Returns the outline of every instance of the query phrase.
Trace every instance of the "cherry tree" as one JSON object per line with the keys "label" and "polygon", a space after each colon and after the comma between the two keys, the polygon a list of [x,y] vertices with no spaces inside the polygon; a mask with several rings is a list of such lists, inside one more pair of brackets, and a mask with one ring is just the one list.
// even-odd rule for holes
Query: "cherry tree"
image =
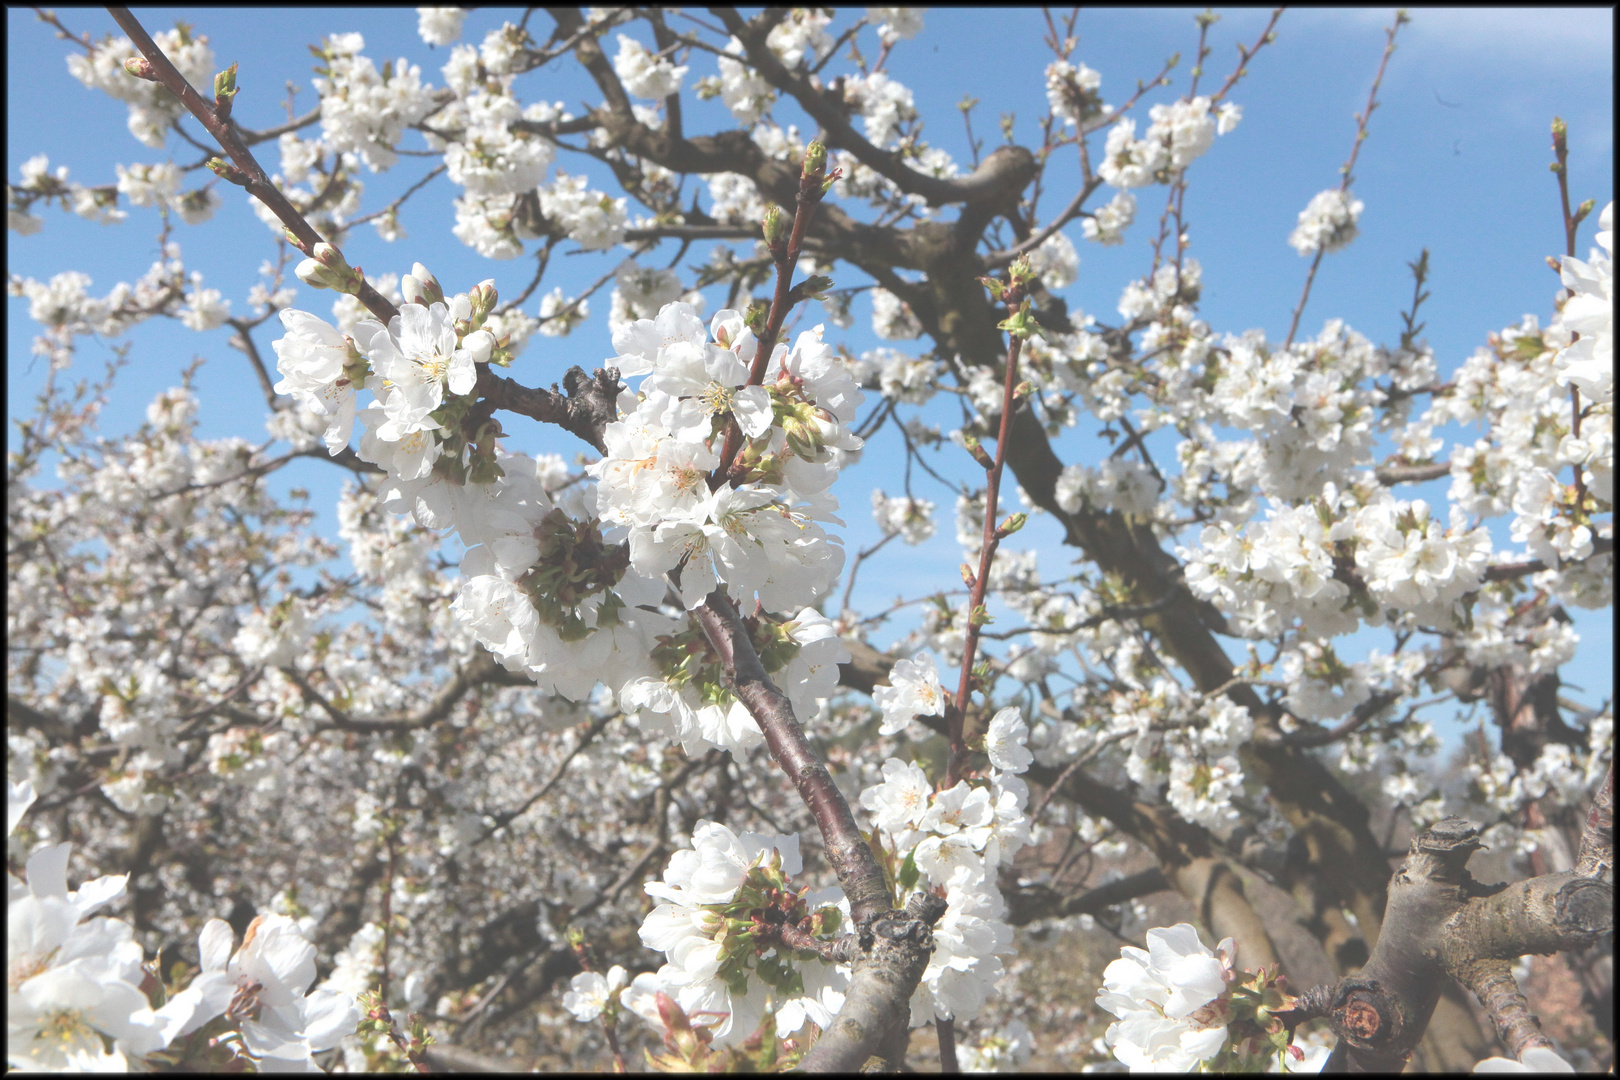
{"label": "cherry tree", "polygon": [[[1557,285],[1460,363],[1435,354],[1422,334],[1430,260],[1417,256],[1399,341],[1377,345],[1339,319],[1305,320],[1320,266],[1358,236],[1356,173],[1406,16],[1391,21],[1336,184],[1308,201],[1287,241],[1308,263],[1285,337],[1206,323],[1186,199],[1194,168],[1243,122],[1241,89],[1278,35],[1281,10],[1219,71],[1212,14],[1196,18],[1189,81],[1170,96],[1172,62],[1124,96],[1079,51],[1077,15],[1045,17],[1039,144],[984,148],[964,100],[971,162],[927,143],[915,94],[884,68],[924,30],[920,10],[535,9],[463,43],[463,9],[417,9],[420,42],[449,52],[441,69],[371,57],[359,32],[314,42],[316,106],[252,129],[237,113],[272,77],[216,61],[202,22],[158,31],[112,7],[120,34],[97,40],[48,11],[75,78],[127,105],[129,133],[164,159],[85,185],[35,156],[8,187],[8,226],[31,235],[61,211],[108,223],[154,214],[161,254],[145,275],[97,297],[85,273],[9,277],[36,322],[47,375],[8,455],[8,861],[8,1061],[29,1068],[508,1069],[548,1052],[622,1069],[1016,1069],[1041,1047],[1045,1064],[1226,1071],[1605,1066],[1612,1008],[1612,709],[1562,697],[1559,672],[1580,646],[1567,611],[1612,605],[1612,207],[1577,201],[1564,122],[1552,123]],[[203,438],[193,365],[118,439],[95,430],[147,322],[229,337],[269,415],[263,432]],[[856,575],[881,546],[931,541],[941,488],[951,493],[962,564],[887,610],[856,609]],[[262,276],[246,297],[227,297],[186,266],[181,235],[245,199],[270,232],[230,240]],[[1594,1016],[1590,1045],[1557,1047],[1532,1010],[1522,957],[1555,955]],[[1070,306],[1083,243],[1109,247],[1146,233],[1144,273],[1121,284],[1116,319]],[[1032,996],[1009,969],[1054,931],[1122,952],[1093,977]],[[400,210],[450,191],[454,242],[501,266],[479,283],[442,280]],[[1474,706],[1496,729],[1435,774],[1434,705]],[[342,471],[334,532],[278,473],[311,460]],[[884,444],[905,466],[885,489],[851,494],[839,475]],[[366,272],[344,254],[358,225],[408,249],[392,272]],[[525,101],[559,67],[584,73],[592,103]],[[122,341],[102,376],[71,382],[82,338]],[[856,351],[840,339],[860,295],[885,346]],[[840,516],[870,505],[881,541],[851,552]],[[573,253],[601,265],[587,289],[545,281]],[[402,170],[416,178],[395,200],[367,203],[365,181]],[[1476,882],[1466,864],[1488,847],[1509,884]],[[717,100],[730,121],[699,134],[694,103]],[[561,370],[563,338],[602,358]],[[1595,213],[1595,248],[1578,258],[1577,231]],[[1080,177],[1052,205],[1061,160]]]}

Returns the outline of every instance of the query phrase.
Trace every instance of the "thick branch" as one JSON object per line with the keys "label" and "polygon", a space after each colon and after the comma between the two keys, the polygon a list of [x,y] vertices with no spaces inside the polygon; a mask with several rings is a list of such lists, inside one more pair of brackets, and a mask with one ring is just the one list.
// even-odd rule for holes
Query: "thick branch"
{"label": "thick branch", "polygon": [[431,726],[446,718],[471,688],[487,683],[507,685],[526,685],[532,682],[524,676],[509,672],[495,663],[488,652],[480,649],[470,663],[457,669],[456,673],[421,711],[407,716],[371,719],[356,718],[335,707],[294,668],[282,667],[281,672],[300,689],[307,701],[320,706],[330,721],[317,730],[330,728],[365,733],[381,733],[409,731]]}
{"label": "thick branch", "polygon": [[1382,465],[1375,470],[1376,477],[1382,485],[1391,486],[1402,483],[1418,483],[1440,478],[1449,475],[1451,471],[1451,465],[1449,461],[1424,464],[1415,464],[1394,463]]}
{"label": "thick branch", "polygon": [[1613,846],[1613,764],[1612,759],[1603,783],[1596,795],[1583,830],[1576,866],[1577,873],[1612,881],[1614,869]]}
{"label": "thick branch", "polygon": [[1008,897],[1008,911],[1006,919],[1009,925],[1022,926],[1038,919],[1063,918],[1084,914],[1095,914],[1108,908],[1141,897],[1173,888],[1160,868],[1154,867],[1102,885],[1079,895],[1063,896],[1048,888],[1038,894],[1027,891],[1015,892]]}
{"label": "thick branch", "polygon": [[827,146],[847,149],[863,164],[895,183],[904,194],[921,194],[931,207],[955,203],[998,202],[1015,195],[1035,176],[1034,156],[1022,148],[1010,148],[1014,153],[992,154],[974,173],[959,179],[940,179],[910,169],[899,153],[878,148],[853,129],[843,104],[812,85],[808,78],[786,70],[765,42],[771,25],[769,12],[752,22],[746,21],[733,9],[715,7],[712,11],[744,46],[750,64],[773,86],[790,94],[826,133]]}
{"label": "thick branch", "polygon": [[503,409],[546,423],[556,424],[577,435],[601,452],[607,453],[602,430],[617,419],[617,397],[622,388],[616,368],[600,368],[591,376],[578,366],[570,367],[564,376],[563,385],[566,395],[555,387],[550,390],[528,388],[497,374],[487,365],[480,365],[475,392],[484,399],[480,406],[490,410]]}
{"label": "thick branch", "polygon": [[1477,994],[1513,1054],[1546,1041],[1512,978],[1509,962],[1523,955],[1579,950],[1613,933],[1613,897],[1610,883],[1571,872],[1544,875],[1506,886],[1484,886],[1472,879],[1465,864],[1480,847],[1478,828],[1460,818],[1447,818],[1413,839],[1408,857],[1391,882],[1387,909],[1376,947],[1363,970],[1333,987],[1329,1014],[1340,1040],[1327,1071],[1400,1071],[1422,1038],[1448,976]]}
{"label": "thick branch", "polygon": [[891,898],[883,876],[846,802],[826,767],[809,744],[785,694],[770,680],[736,611],[723,590],[717,589],[692,613],[719,654],[737,696],[759,724],[773,758],[789,776],[820,827],[828,857],[851,904],[851,913],[857,923],[889,908]]}
{"label": "thick branch", "polygon": [[761,727],[773,758],[789,776],[820,827],[826,853],[851,904],[861,953],[854,966],[853,980],[838,1017],[801,1064],[810,1071],[848,1071],[864,1064],[894,1027],[908,1023],[910,999],[925,969],[932,944],[931,928],[944,911],[944,900],[925,894],[914,894],[906,912],[891,911],[889,887],[846,802],[825,765],[810,746],[785,694],[770,680],[737,613],[722,589],[717,589],[692,613],[719,655],[736,695]]}
{"label": "thick branch", "polygon": [[909,1000],[926,968],[932,944],[931,929],[945,911],[946,901],[926,893],[915,893],[908,902],[906,909],[884,912],[862,925],[858,935],[862,956],[855,964],[855,976],[838,1015],[801,1062],[800,1069],[816,1072],[852,1072],[864,1066],[873,1055],[880,1055],[888,1036],[896,1030],[904,1031],[909,1023]]}

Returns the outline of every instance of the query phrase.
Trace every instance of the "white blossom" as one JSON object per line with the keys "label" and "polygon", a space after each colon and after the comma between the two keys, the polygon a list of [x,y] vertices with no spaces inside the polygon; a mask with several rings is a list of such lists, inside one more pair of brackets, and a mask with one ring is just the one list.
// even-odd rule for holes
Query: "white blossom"
{"label": "white blossom", "polygon": [[899,660],[890,671],[890,687],[877,687],[873,693],[874,701],[883,714],[881,733],[887,735],[901,731],[918,715],[945,716],[947,700],[932,657],[926,653],[918,653],[911,660]]}
{"label": "white blossom", "polygon": [[1320,251],[1331,252],[1348,245],[1358,233],[1358,221],[1365,204],[1339,189],[1330,189],[1317,194],[1299,215],[1298,224],[1288,241],[1302,256]]}

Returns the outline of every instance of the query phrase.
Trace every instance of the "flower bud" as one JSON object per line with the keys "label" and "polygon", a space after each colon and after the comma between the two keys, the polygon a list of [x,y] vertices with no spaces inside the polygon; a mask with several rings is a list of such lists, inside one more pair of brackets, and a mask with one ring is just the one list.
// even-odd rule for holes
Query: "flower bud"
{"label": "flower bud", "polygon": [[1027,521],[1028,513],[1018,512],[1008,516],[997,529],[998,537],[1005,538],[1019,531]]}
{"label": "flower bud", "polygon": [[401,282],[402,293],[407,303],[416,303],[427,307],[436,302],[445,302],[442,287],[422,263],[415,262],[411,273],[404,276]]}
{"label": "flower bud", "polygon": [[363,272],[358,268],[350,267],[339,250],[329,243],[323,241],[315,245],[312,256],[299,264],[295,272],[301,280],[315,288],[330,288],[346,294],[357,294],[364,284]]}
{"label": "flower bud", "polygon": [[1012,285],[1019,286],[1026,284],[1037,276],[1032,266],[1027,254],[1016,258],[1009,268]]}
{"label": "flower bud", "polygon": [[1008,331],[1013,336],[1026,340],[1040,333],[1040,328],[1031,312],[1031,305],[1027,297],[1018,310],[1008,318],[998,323],[996,328]]}
{"label": "flower bud", "polygon": [[342,276],[334,273],[312,258],[306,258],[299,263],[295,270],[296,276],[307,285],[319,289],[337,289],[343,280]]}
{"label": "flower bud", "polygon": [[157,75],[150,61],[143,57],[128,57],[124,62],[124,71],[133,77],[147,81],[158,81]]}
{"label": "flower bud", "polygon": [[794,303],[799,303],[809,299],[821,299],[823,295],[833,284],[833,279],[825,275],[812,275],[793,287],[791,298]]}
{"label": "flower bud", "polygon": [[492,447],[487,452],[480,446],[472,455],[467,475],[468,482],[477,485],[486,485],[496,482],[504,476],[504,468],[497,462]]}
{"label": "flower bud", "polygon": [[497,304],[498,294],[493,279],[486,279],[471,290],[469,295],[472,309],[472,323],[476,326],[480,325]]}
{"label": "flower bud", "polygon": [[766,242],[773,250],[784,247],[790,238],[791,226],[786,220],[780,207],[773,205],[766,210],[763,221],[763,232]]}
{"label": "flower bud", "polygon": [[461,342],[461,348],[471,352],[474,363],[488,363],[495,345],[495,338],[488,330],[477,330],[466,335]]}
{"label": "flower bud", "polygon": [[207,167],[219,177],[239,186],[246,186],[249,180],[248,174],[239,168],[220,158],[214,157],[208,159],[205,163]]}
{"label": "flower bud", "polygon": [[233,100],[238,91],[236,84],[237,63],[233,63],[226,69],[216,74],[214,80],[215,111],[218,118],[225,119],[230,115]]}
{"label": "flower bud", "polygon": [[806,148],[801,175],[803,179],[819,181],[825,171],[827,159],[827,151],[825,146],[820,140],[812,140]]}

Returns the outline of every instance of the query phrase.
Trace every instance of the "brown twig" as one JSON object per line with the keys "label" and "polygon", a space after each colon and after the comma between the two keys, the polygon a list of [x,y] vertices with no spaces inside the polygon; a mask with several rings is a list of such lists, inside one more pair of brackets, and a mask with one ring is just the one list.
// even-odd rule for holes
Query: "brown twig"
{"label": "brown twig", "polygon": [[[313,257],[315,246],[325,241],[273,183],[248,148],[236,126],[218,114],[215,107],[194,90],[127,7],[109,7],[108,11],[149,63],[153,74],[216,139],[242,174],[242,186],[267,206],[284,225],[305,255]],[[385,324],[399,314],[397,308],[363,279],[355,296]]]}
{"label": "brown twig", "polygon": [[[1353,179],[1353,169],[1363,143],[1367,137],[1371,113],[1377,108],[1377,94],[1389,60],[1395,49],[1395,37],[1400,27],[1409,20],[1403,11],[1398,11],[1395,20],[1386,30],[1386,44],[1379,67],[1372,84],[1365,110],[1357,118],[1357,132],[1351,153],[1341,170],[1342,176],[1338,191],[1342,194],[1347,193]],[[1319,247],[1312,262],[1301,296],[1293,314],[1288,334],[1284,343],[1285,349],[1292,343],[1309,297],[1317,271],[1326,252],[1325,247]]]}
{"label": "brown twig", "polygon": [[[951,751],[944,784],[948,789],[961,778],[967,758],[966,715],[972,684],[972,671],[981,629],[982,609],[996,551],[1004,534],[996,522],[1000,484],[1008,454],[1009,436],[1013,415],[1017,410],[1018,362],[1022,341],[1018,334],[1009,334],[1002,404],[995,456],[987,471],[983,534],[978,571],[971,584],[967,610],[967,624],[957,691],[949,719]],[[1018,284],[1007,287],[1004,297],[1009,316],[1018,311],[1025,292]]]}

